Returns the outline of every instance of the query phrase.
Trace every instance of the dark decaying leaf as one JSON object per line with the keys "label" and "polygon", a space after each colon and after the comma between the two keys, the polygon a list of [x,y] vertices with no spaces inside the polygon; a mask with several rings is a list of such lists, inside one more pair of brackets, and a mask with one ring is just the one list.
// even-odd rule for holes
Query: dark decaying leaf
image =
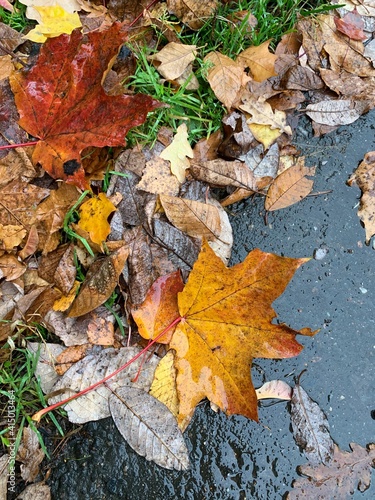
{"label": "dark decaying leaf", "polygon": [[[137,347],[125,347],[120,349],[108,348],[103,350],[96,346],[85,358],[74,364],[60,379],[51,390],[62,392],[49,399],[49,404],[57,403],[101,380],[128,362],[142,350]],[[110,416],[108,401],[111,391],[105,385],[100,385],[95,389],[66,404],[64,408],[67,412],[70,422],[81,423],[98,420]],[[160,359],[155,356],[147,357],[147,363],[141,355],[140,357],[126,368],[110,379],[110,386],[113,391],[121,387],[131,385],[148,392],[151,385],[156,367]],[[138,372],[139,376],[133,381]]]}
{"label": "dark decaying leaf", "polygon": [[146,460],[153,461],[160,466],[168,469],[185,470],[189,468],[188,451],[181,432],[178,427],[176,419],[165,405],[149,394],[142,390],[131,387],[123,387],[116,390],[116,393],[112,393],[109,399],[110,410],[114,421],[121,434],[128,443],[139,455],[144,456]]}
{"label": "dark decaying leaf", "polygon": [[66,296],[72,288],[73,287],[76,275],[76,268],[74,264],[74,246],[71,244],[66,244],[58,247],[55,251],[51,252],[47,255],[42,256],[38,270],[38,275],[48,282],[57,286]]}
{"label": "dark decaying leaf", "polygon": [[327,418],[316,402],[311,399],[301,385],[296,384],[293,393],[291,401],[291,419],[294,438],[296,442],[303,450],[311,465],[328,464],[332,458],[334,444],[329,431],[329,424]]}
{"label": "dark decaying leaf", "polygon": [[343,451],[334,444],[334,454],[331,462],[327,465],[321,464],[313,466],[309,464],[303,465],[299,467],[299,472],[307,477],[296,480],[292,485],[294,489],[288,493],[287,500],[318,500],[322,499],[337,500],[345,500],[350,498],[354,494],[356,490],[363,492],[369,488],[371,481],[371,470],[375,465],[375,444],[369,444],[366,449],[355,443],[350,443],[351,452]]}
{"label": "dark decaying leaf", "polygon": [[129,251],[126,247],[122,247],[111,255],[102,259],[96,260],[91,266],[86,276],[85,282],[82,286],[78,295],[75,300],[69,313],[69,317],[77,317],[88,313],[105,302],[111,295],[118,282],[118,278],[124,267]]}

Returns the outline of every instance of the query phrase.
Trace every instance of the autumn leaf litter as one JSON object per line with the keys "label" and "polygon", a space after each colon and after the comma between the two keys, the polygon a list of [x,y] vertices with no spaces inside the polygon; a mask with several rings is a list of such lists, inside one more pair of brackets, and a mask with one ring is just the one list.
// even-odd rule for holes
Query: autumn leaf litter
{"label": "autumn leaf litter", "polygon": [[[3,40],[0,46],[0,94],[5,112],[0,115],[0,146],[19,145],[17,148],[0,150],[1,198],[0,240],[2,340],[6,360],[11,358],[15,322],[44,324],[61,342],[42,344],[36,373],[50,405],[75,397],[64,406],[71,422],[86,422],[111,415],[124,438],[140,454],[166,468],[188,469],[190,459],[182,436],[199,402],[208,397],[213,408],[257,420],[257,400],[265,396],[291,400],[293,430],[297,444],[303,447],[310,464],[301,470],[310,480],[297,480],[289,498],[304,498],[295,491],[320,490],[313,477],[336,468],[323,494],[352,494],[358,483],[362,490],[370,485],[369,471],[373,465],[373,444],[366,449],[352,443],[352,455],[340,451],[332,442],[325,416],[298,384],[293,390],[280,380],[255,391],[249,374],[253,357],[280,358],[297,355],[302,348],[294,336],[315,334],[307,328],[298,331],[272,323],[276,315],[270,304],[282,293],[295,271],[307,259],[290,259],[254,250],[242,263],[227,269],[234,238],[225,207],[250,196],[263,196],[267,213],[301,201],[312,192],[315,167],[308,167],[291,142],[298,112],[310,116],[316,137],[350,123],[375,106],[375,59],[370,40],[375,14],[372,6],[348,4],[346,9],[299,19],[295,32],[284,36],[273,51],[269,41],[245,49],[233,59],[214,50],[205,56],[207,83],[226,110],[222,129],[193,144],[189,138],[191,124],[182,118],[175,130],[161,128],[155,145],[124,147],[124,138],[131,128],[142,124],[151,112],[162,105],[151,95],[133,94],[131,87],[122,87],[124,65],[118,73],[111,68],[121,47],[130,38],[130,19],[121,24],[112,11],[75,0],[53,6],[24,0],[29,18],[39,22],[26,38],[2,24]],[[164,80],[175,86],[200,84],[193,73],[200,48],[177,41],[159,44],[149,59]],[[160,22],[158,7],[163,7],[192,29],[200,29],[203,18],[215,12],[217,2],[194,3],[190,10],[173,0],[142,13],[136,33],[148,43]],[[363,192],[359,215],[365,226],[367,244],[375,233],[373,225],[374,152],[369,152],[349,182],[357,184]],[[22,479],[34,482],[43,456],[31,428],[25,428],[17,458],[23,465]],[[23,52],[24,38],[43,43],[37,58]],[[141,353],[149,348],[143,339],[166,345],[145,359]],[[363,458],[361,468],[349,466],[357,455]],[[76,398],[77,393],[94,385],[94,389]],[[28,348],[35,353],[39,346],[35,341]],[[34,140],[35,146],[20,146]]]}

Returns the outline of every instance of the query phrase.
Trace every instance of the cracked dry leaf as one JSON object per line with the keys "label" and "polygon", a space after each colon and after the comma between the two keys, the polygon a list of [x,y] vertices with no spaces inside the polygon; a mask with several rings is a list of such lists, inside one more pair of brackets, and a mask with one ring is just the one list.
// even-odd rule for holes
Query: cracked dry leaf
{"label": "cracked dry leaf", "polygon": [[160,201],[168,219],[173,225],[190,236],[197,238],[206,238],[209,242],[220,237],[221,229],[221,225],[220,216],[218,208],[210,204],[204,203],[197,201],[164,195],[160,195]]}
{"label": "cracked dry leaf", "polygon": [[130,446],[140,455],[166,469],[185,470],[189,469],[189,454],[181,431],[178,427],[176,419],[166,406],[147,392],[133,387],[122,387],[112,393],[108,400],[112,417],[120,433]]}
{"label": "cracked dry leaf", "polygon": [[253,79],[257,82],[261,82],[277,74],[275,70],[275,63],[278,57],[277,55],[273,54],[269,51],[269,45],[271,40],[264,42],[258,46],[253,46],[246,49],[237,56],[236,61],[242,65],[244,69],[249,67]]}
{"label": "cracked dry leaf", "polygon": [[268,211],[272,211],[287,207],[302,200],[304,198],[311,192],[314,180],[306,178],[306,176],[314,176],[316,167],[306,167],[304,164],[304,157],[299,157],[296,164],[279,174],[269,187],[265,201],[265,209]]}
{"label": "cracked dry leaf", "polygon": [[111,231],[110,225],[107,218],[117,209],[109,199],[108,199],[105,193],[99,193],[99,195],[91,198],[83,203],[82,204],[79,209],[79,216],[78,227],[90,234],[91,241],[102,248],[102,243],[105,242]]}
{"label": "cracked dry leaf", "polygon": [[159,52],[148,57],[152,62],[156,61],[160,63],[160,65],[156,65],[157,71],[165,78],[169,80],[175,80],[180,77],[194,60],[196,56],[196,45],[186,45],[181,43],[171,42],[166,45]]}
{"label": "cracked dry leaf", "polygon": [[169,13],[173,14],[192,29],[197,30],[213,15],[217,8],[218,2],[217,0],[206,0],[203,2],[200,0],[167,0],[167,8]]}
{"label": "cracked dry leaf", "polygon": [[[111,390],[102,384],[93,390],[66,404],[64,408],[67,412],[69,421],[75,423],[83,423],[98,420],[110,416],[108,400],[111,393],[119,388],[130,385],[145,391],[149,390],[159,358],[154,355],[148,358],[147,363],[140,357],[130,365],[115,376],[111,378],[110,384]],[[101,380],[128,362],[142,350],[137,347],[128,347],[117,349],[109,347],[99,352],[94,350],[87,354],[84,358],[73,365],[57,382],[52,388],[52,392],[58,391],[62,392],[48,400],[49,404],[57,403]],[[135,382],[133,378],[139,373]]]}
{"label": "cracked dry leaf", "polygon": [[220,52],[213,51],[206,55],[204,59],[204,63],[208,63],[212,66],[208,68],[207,79],[218,100],[224,104],[228,110],[235,106],[247,84],[251,79],[245,72],[242,66]]}
{"label": "cracked dry leaf", "polygon": [[102,304],[110,297],[118,282],[118,278],[123,269],[130,250],[126,247],[122,247],[110,255],[101,259],[96,260],[90,267],[88,271],[84,282],[69,312],[69,317],[77,317],[88,313]]}
{"label": "cracked dry leaf", "polygon": [[194,154],[189,142],[188,137],[187,125],[184,123],[179,126],[171,144],[164,149],[160,154],[160,158],[170,161],[171,167],[171,171],[177,178],[181,185],[185,180],[186,174],[185,170],[189,168],[190,164],[189,158],[193,158]]}
{"label": "cracked dry leaf", "polygon": [[348,181],[349,186],[355,184],[361,189],[362,193],[358,212],[358,216],[364,225],[365,229],[366,244],[369,244],[371,239],[375,234],[375,206],[374,202],[375,186],[375,151],[371,151],[366,154],[363,160]]}
{"label": "cracked dry leaf", "polygon": [[371,482],[371,470],[375,465],[375,444],[371,443],[364,448],[355,443],[350,443],[351,452],[342,451],[334,443],[333,457],[331,461],[328,465],[321,464],[315,465],[306,464],[298,467],[299,472],[306,477],[295,480],[292,484],[293,489],[287,494],[287,500],[304,500],[318,499],[347,500],[358,490],[362,492],[366,491],[369,487]]}

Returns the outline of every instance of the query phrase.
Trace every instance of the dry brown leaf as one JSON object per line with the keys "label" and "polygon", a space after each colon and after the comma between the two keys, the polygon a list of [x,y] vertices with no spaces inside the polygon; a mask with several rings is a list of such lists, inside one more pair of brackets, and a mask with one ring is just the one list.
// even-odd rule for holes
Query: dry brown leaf
{"label": "dry brown leaf", "polygon": [[82,344],[84,345],[72,346],[67,348],[56,357],[55,370],[58,376],[62,376],[73,364],[79,361],[84,358],[88,350],[92,348],[91,344]]}
{"label": "dry brown leaf", "polygon": [[40,277],[47,281],[47,282],[56,286],[66,295],[70,292],[74,284],[76,276],[76,267],[74,264],[74,244],[66,244],[60,246],[55,250],[46,255],[42,256],[38,269],[38,273]]}
{"label": "dry brown leaf", "polygon": [[22,225],[9,225],[3,226],[5,225],[0,224],[0,250],[4,250],[8,252],[12,251],[15,247],[19,246],[22,241],[26,235],[27,231]]}
{"label": "dry brown leaf", "polygon": [[18,449],[18,450],[16,459],[22,463],[21,468],[21,473],[22,479],[26,482],[33,482],[38,474],[39,472],[39,467],[45,455],[44,451],[40,447],[37,434],[30,427],[26,427],[23,429],[22,440]]}
{"label": "dry brown leaf", "polygon": [[18,260],[16,256],[9,254],[4,255],[0,256],[0,279],[4,278],[9,281],[15,280],[24,274],[26,270],[26,266]]}
{"label": "dry brown leaf", "polygon": [[114,332],[114,327],[113,323],[109,321],[105,318],[97,316],[93,313],[94,317],[90,322],[87,329],[87,336],[90,343],[94,345],[113,346],[115,341]]}
{"label": "dry brown leaf", "polygon": [[2,80],[8,78],[14,68],[12,63],[12,59],[10,55],[2,55],[4,56],[0,56],[0,80]]}
{"label": "dry brown leaf", "polygon": [[90,267],[87,273],[86,278],[82,286],[78,295],[75,300],[69,313],[69,317],[77,317],[86,314],[102,304],[110,297],[118,282],[118,278],[124,267],[127,258],[130,250],[126,247],[122,247],[111,255],[95,261]]}
{"label": "dry brown leaf", "polygon": [[37,483],[31,484],[26,487],[16,498],[16,500],[51,500],[51,492],[50,487],[43,482],[39,482]]}
{"label": "dry brown leaf", "polygon": [[19,250],[18,256],[23,260],[35,253],[37,250],[39,242],[39,237],[37,231],[36,225],[32,225],[30,229],[27,239],[23,248],[20,252]]}
{"label": "dry brown leaf", "polygon": [[180,184],[176,176],[172,174],[169,162],[160,158],[153,158],[147,162],[143,175],[140,181],[137,185],[137,189],[149,192],[155,194],[166,194],[172,196],[177,196],[179,191]]}
{"label": "dry brown leaf", "polygon": [[256,190],[256,182],[253,174],[246,164],[240,161],[228,161],[221,159],[217,159],[198,163],[193,162],[190,167],[190,171],[194,178],[206,182],[215,186],[232,186],[242,188],[251,191]]}
{"label": "dry brown leaf", "polygon": [[192,149],[188,140],[188,132],[186,123],[184,123],[179,126],[171,144],[161,152],[160,157],[161,158],[170,162],[171,166],[171,171],[177,178],[180,183],[185,182],[185,171],[189,168],[190,164],[188,158],[193,158],[194,154]]}
{"label": "dry brown leaf", "polygon": [[70,307],[75,299],[76,296],[79,290],[80,286],[81,283],[79,281],[75,281],[70,291],[65,295],[63,295],[55,301],[52,307],[53,311],[67,311]]}
{"label": "dry brown leaf", "polygon": [[194,30],[198,29],[207,21],[210,16],[214,14],[218,4],[218,0],[206,0],[203,2],[200,0],[167,0],[167,6],[169,13],[173,14],[177,17],[184,23]]}
{"label": "dry brown leaf", "polygon": [[361,189],[362,193],[358,215],[364,225],[366,234],[366,244],[369,244],[372,237],[375,233],[375,206],[374,202],[375,188],[375,151],[367,152],[363,160],[348,181],[349,186],[356,184]]}
{"label": "dry brown leaf", "polygon": [[53,386],[59,378],[55,370],[56,360],[57,356],[64,351],[64,346],[57,344],[33,342],[27,342],[27,349],[32,353],[39,356],[35,371],[35,375],[40,381],[40,385],[44,393],[47,394],[51,392]]}
{"label": "dry brown leaf", "polygon": [[209,63],[213,66],[208,69],[207,79],[218,100],[224,104],[228,110],[235,106],[247,84],[251,79],[245,72],[242,66],[223,54],[214,51],[209,53],[204,59],[204,63]]}
{"label": "dry brown leaf", "polygon": [[0,186],[3,186],[14,180],[19,179],[24,182],[28,182],[37,176],[37,173],[25,149],[23,148],[17,148],[10,150],[5,158],[0,158]]}
{"label": "dry brown leaf", "polygon": [[287,133],[288,135],[292,135],[291,127],[286,122],[286,114],[282,111],[272,110],[271,105],[261,98],[255,98],[250,94],[248,94],[242,98],[243,103],[237,107],[243,111],[251,115],[247,120],[248,124],[266,125],[272,127],[270,128],[279,130],[279,134],[283,133]]}
{"label": "dry brown leaf", "polygon": [[287,207],[300,201],[310,193],[313,185],[313,180],[307,178],[306,176],[311,176],[315,174],[315,167],[305,167],[304,162],[304,158],[300,157],[295,165],[278,175],[269,188],[265,202],[265,209],[268,211],[272,211]]}
{"label": "dry brown leaf", "polygon": [[148,57],[152,62],[156,61],[160,63],[160,65],[156,65],[158,71],[162,76],[168,80],[175,80],[181,76],[188,67],[194,60],[196,56],[196,45],[188,45],[172,42],[165,45],[161,51]]}
{"label": "dry brown leaf", "polygon": [[355,103],[351,100],[326,100],[313,104],[309,104],[306,108],[306,113],[311,119],[320,124],[332,126],[344,125],[352,123],[357,120],[362,113],[360,103]]}
{"label": "dry brown leaf", "polygon": [[236,60],[244,69],[249,68],[253,79],[257,82],[261,82],[277,74],[275,71],[275,63],[278,56],[269,52],[269,48],[270,40],[264,42],[258,46],[253,46],[246,49],[237,56]]}
{"label": "dry brown leaf", "polygon": [[282,90],[286,89],[293,90],[299,90],[303,91],[314,90],[324,88],[324,84],[321,78],[313,71],[308,67],[303,67],[299,65],[294,65],[284,73],[282,78],[278,87]]}
{"label": "dry brown leaf", "polygon": [[209,242],[220,237],[221,229],[220,215],[218,209],[211,205],[193,200],[184,199],[165,195],[161,195],[160,200],[168,218],[173,225],[190,236],[197,238],[206,238]]}
{"label": "dry brown leaf", "polygon": [[194,157],[195,162],[207,161],[215,159],[219,156],[217,151],[223,139],[223,133],[219,130],[210,135],[209,137],[201,139],[197,142],[193,149]]}
{"label": "dry brown leaf", "polygon": [[355,443],[350,443],[351,452],[343,451],[339,449],[337,445],[334,445],[334,454],[332,460],[328,465],[320,464],[315,466],[308,464],[302,465],[298,468],[300,473],[307,477],[299,479],[293,482],[293,490],[288,493],[287,500],[294,500],[328,499],[337,500],[349,499],[357,490],[364,492],[369,488],[371,481],[371,470],[375,464],[375,444],[371,443],[365,448]]}
{"label": "dry brown leaf", "polygon": [[354,100],[371,100],[374,104],[375,100],[375,77],[362,78],[348,73],[342,72],[338,73],[334,71],[322,68],[320,74],[325,84],[332,90],[344,98]]}

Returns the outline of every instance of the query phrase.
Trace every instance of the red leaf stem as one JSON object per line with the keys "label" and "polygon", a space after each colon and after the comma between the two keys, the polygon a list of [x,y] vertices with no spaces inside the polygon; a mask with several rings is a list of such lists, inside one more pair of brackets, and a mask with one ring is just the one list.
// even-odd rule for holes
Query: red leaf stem
{"label": "red leaf stem", "polygon": [[18,147],[26,147],[35,145],[40,141],[31,141],[29,142],[16,144],[12,144],[0,146],[0,150],[9,149],[14,149]]}

